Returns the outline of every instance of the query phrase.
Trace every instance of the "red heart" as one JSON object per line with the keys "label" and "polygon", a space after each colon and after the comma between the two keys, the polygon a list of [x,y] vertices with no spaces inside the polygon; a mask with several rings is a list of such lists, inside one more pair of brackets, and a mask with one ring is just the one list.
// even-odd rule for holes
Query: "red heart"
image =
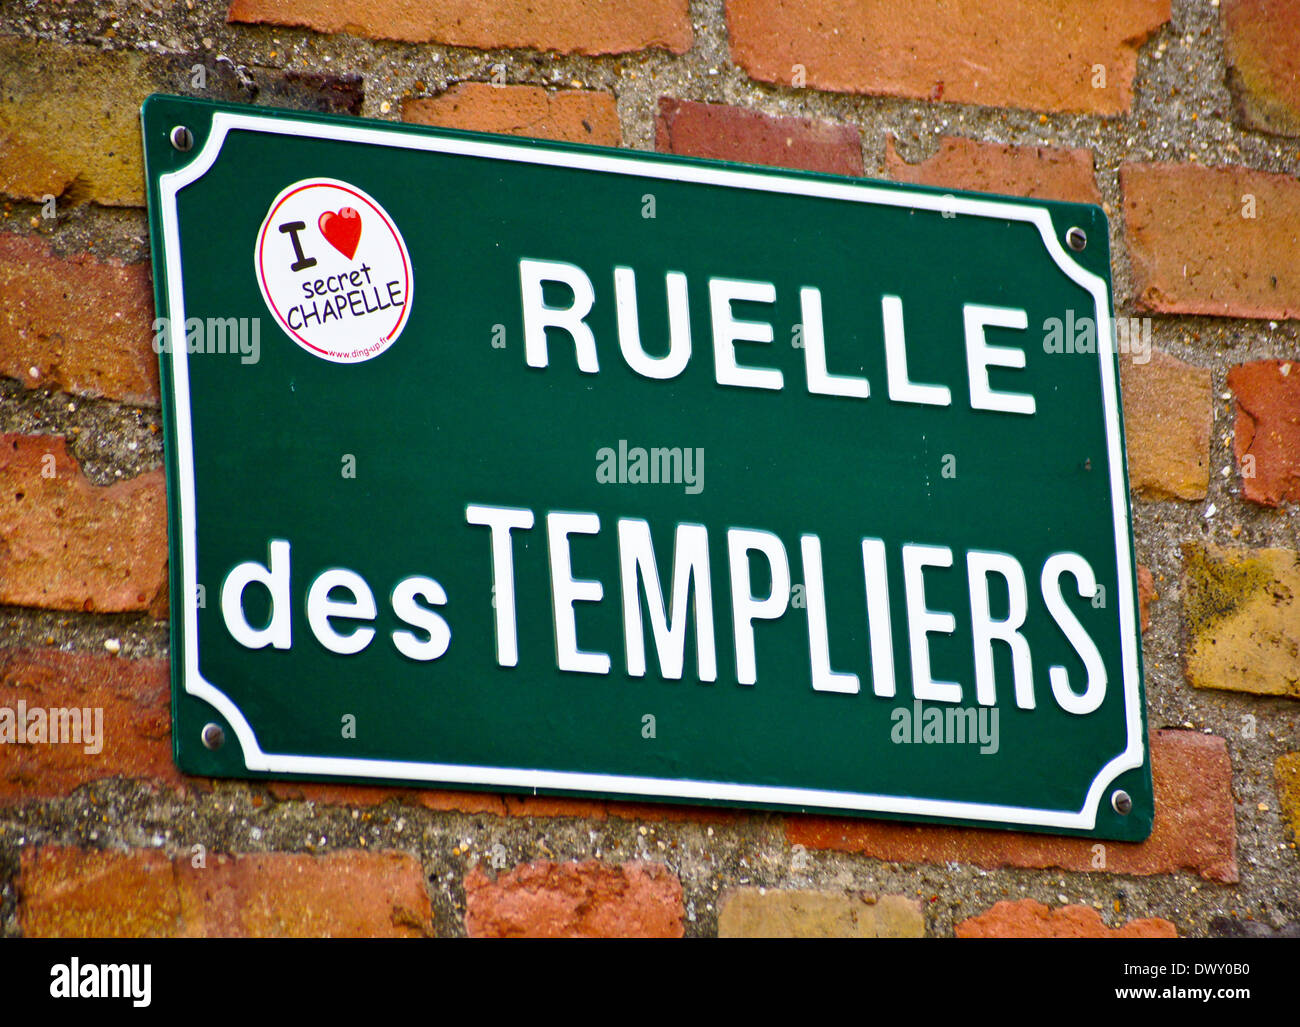
{"label": "red heart", "polygon": [[319,218],[318,225],[322,234],[332,246],[349,259],[353,259],[358,246],[362,228],[362,223],[358,212],[350,207],[342,207],[338,212],[326,211]]}

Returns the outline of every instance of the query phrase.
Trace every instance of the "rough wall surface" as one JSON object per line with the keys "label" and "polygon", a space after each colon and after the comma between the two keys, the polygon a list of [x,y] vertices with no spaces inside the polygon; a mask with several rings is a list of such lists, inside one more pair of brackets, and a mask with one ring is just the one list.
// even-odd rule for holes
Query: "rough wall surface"
{"label": "rough wall surface", "polygon": [[[103,751],[0,744],[0,935],[603,935],[1249,935],[1295,931],[1300,920],[1300,736],[1300,274],[1300,6],[1292,0],[962,0],[892,16],[897,4],[762,0],[408,2],[404,0],[157,0],[0,0],[0,703],[103,708]],[[162,460],[138,120],[139,101],[153,90],[786,165],[946,186],[1100,202],[1110,218],[1117,312],[1149,327],[1157,358],[1123,366],[1157,801],[1157,833],[1140,845],[758,813],[423,790],[222,782],[181,777],[170,761]]]}

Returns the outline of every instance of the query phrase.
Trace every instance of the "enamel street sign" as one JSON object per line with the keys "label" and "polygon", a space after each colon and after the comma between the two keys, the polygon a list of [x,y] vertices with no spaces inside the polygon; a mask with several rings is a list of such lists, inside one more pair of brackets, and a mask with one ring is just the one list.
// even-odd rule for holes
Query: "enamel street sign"
{"label": "enamel street sign", "polygon": [[170,502],[174,745],[179,767],[194,775],[328,779],[805,810],[1135,839],[1148,835],[1153,815],[1105,217],[1091,206],[963,194],[792,171],[160,97],[143,108]]}

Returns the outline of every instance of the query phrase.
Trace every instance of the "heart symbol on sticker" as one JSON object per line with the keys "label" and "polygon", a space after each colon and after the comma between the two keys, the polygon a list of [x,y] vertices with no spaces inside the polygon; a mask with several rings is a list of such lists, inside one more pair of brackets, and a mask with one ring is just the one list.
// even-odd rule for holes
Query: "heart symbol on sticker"
{"label": "heart symbol on sticker", "polygon": [[355,209],[344,206],[336,212],[326,211],[319,218],[318,225],[322,234],[331,245],[350,260],[355,256],[361,234],[362,224],[359,213]]}

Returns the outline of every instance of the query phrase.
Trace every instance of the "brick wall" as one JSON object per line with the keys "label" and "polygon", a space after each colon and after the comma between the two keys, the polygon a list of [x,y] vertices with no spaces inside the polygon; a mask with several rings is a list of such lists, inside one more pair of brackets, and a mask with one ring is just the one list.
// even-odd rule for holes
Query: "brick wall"
{"label": "brick wall", "polygon": [[[1195,935],[1300,932],[1300,706],[1300,0],[956,0],[899,5],[891,0],[640,0],[596,5],[582,0],[245,0],[131,5],[84,0],[67,4],[3,3],[0,16],[0,704],[102,707],[106,744],[94,755],[69,746],[0,746],[0,935],[738,935],[768,933],[871,935]],[[1141,584],[1157,820],[1151,840],[1135,845],[829,818],[402,789],[207,781],[181,777],[170,762],[165,507],[137,108],[153,90],[1102,204],[1110,217],[1118,314],[1148,319],[1156,354],[1122,369]]]}

